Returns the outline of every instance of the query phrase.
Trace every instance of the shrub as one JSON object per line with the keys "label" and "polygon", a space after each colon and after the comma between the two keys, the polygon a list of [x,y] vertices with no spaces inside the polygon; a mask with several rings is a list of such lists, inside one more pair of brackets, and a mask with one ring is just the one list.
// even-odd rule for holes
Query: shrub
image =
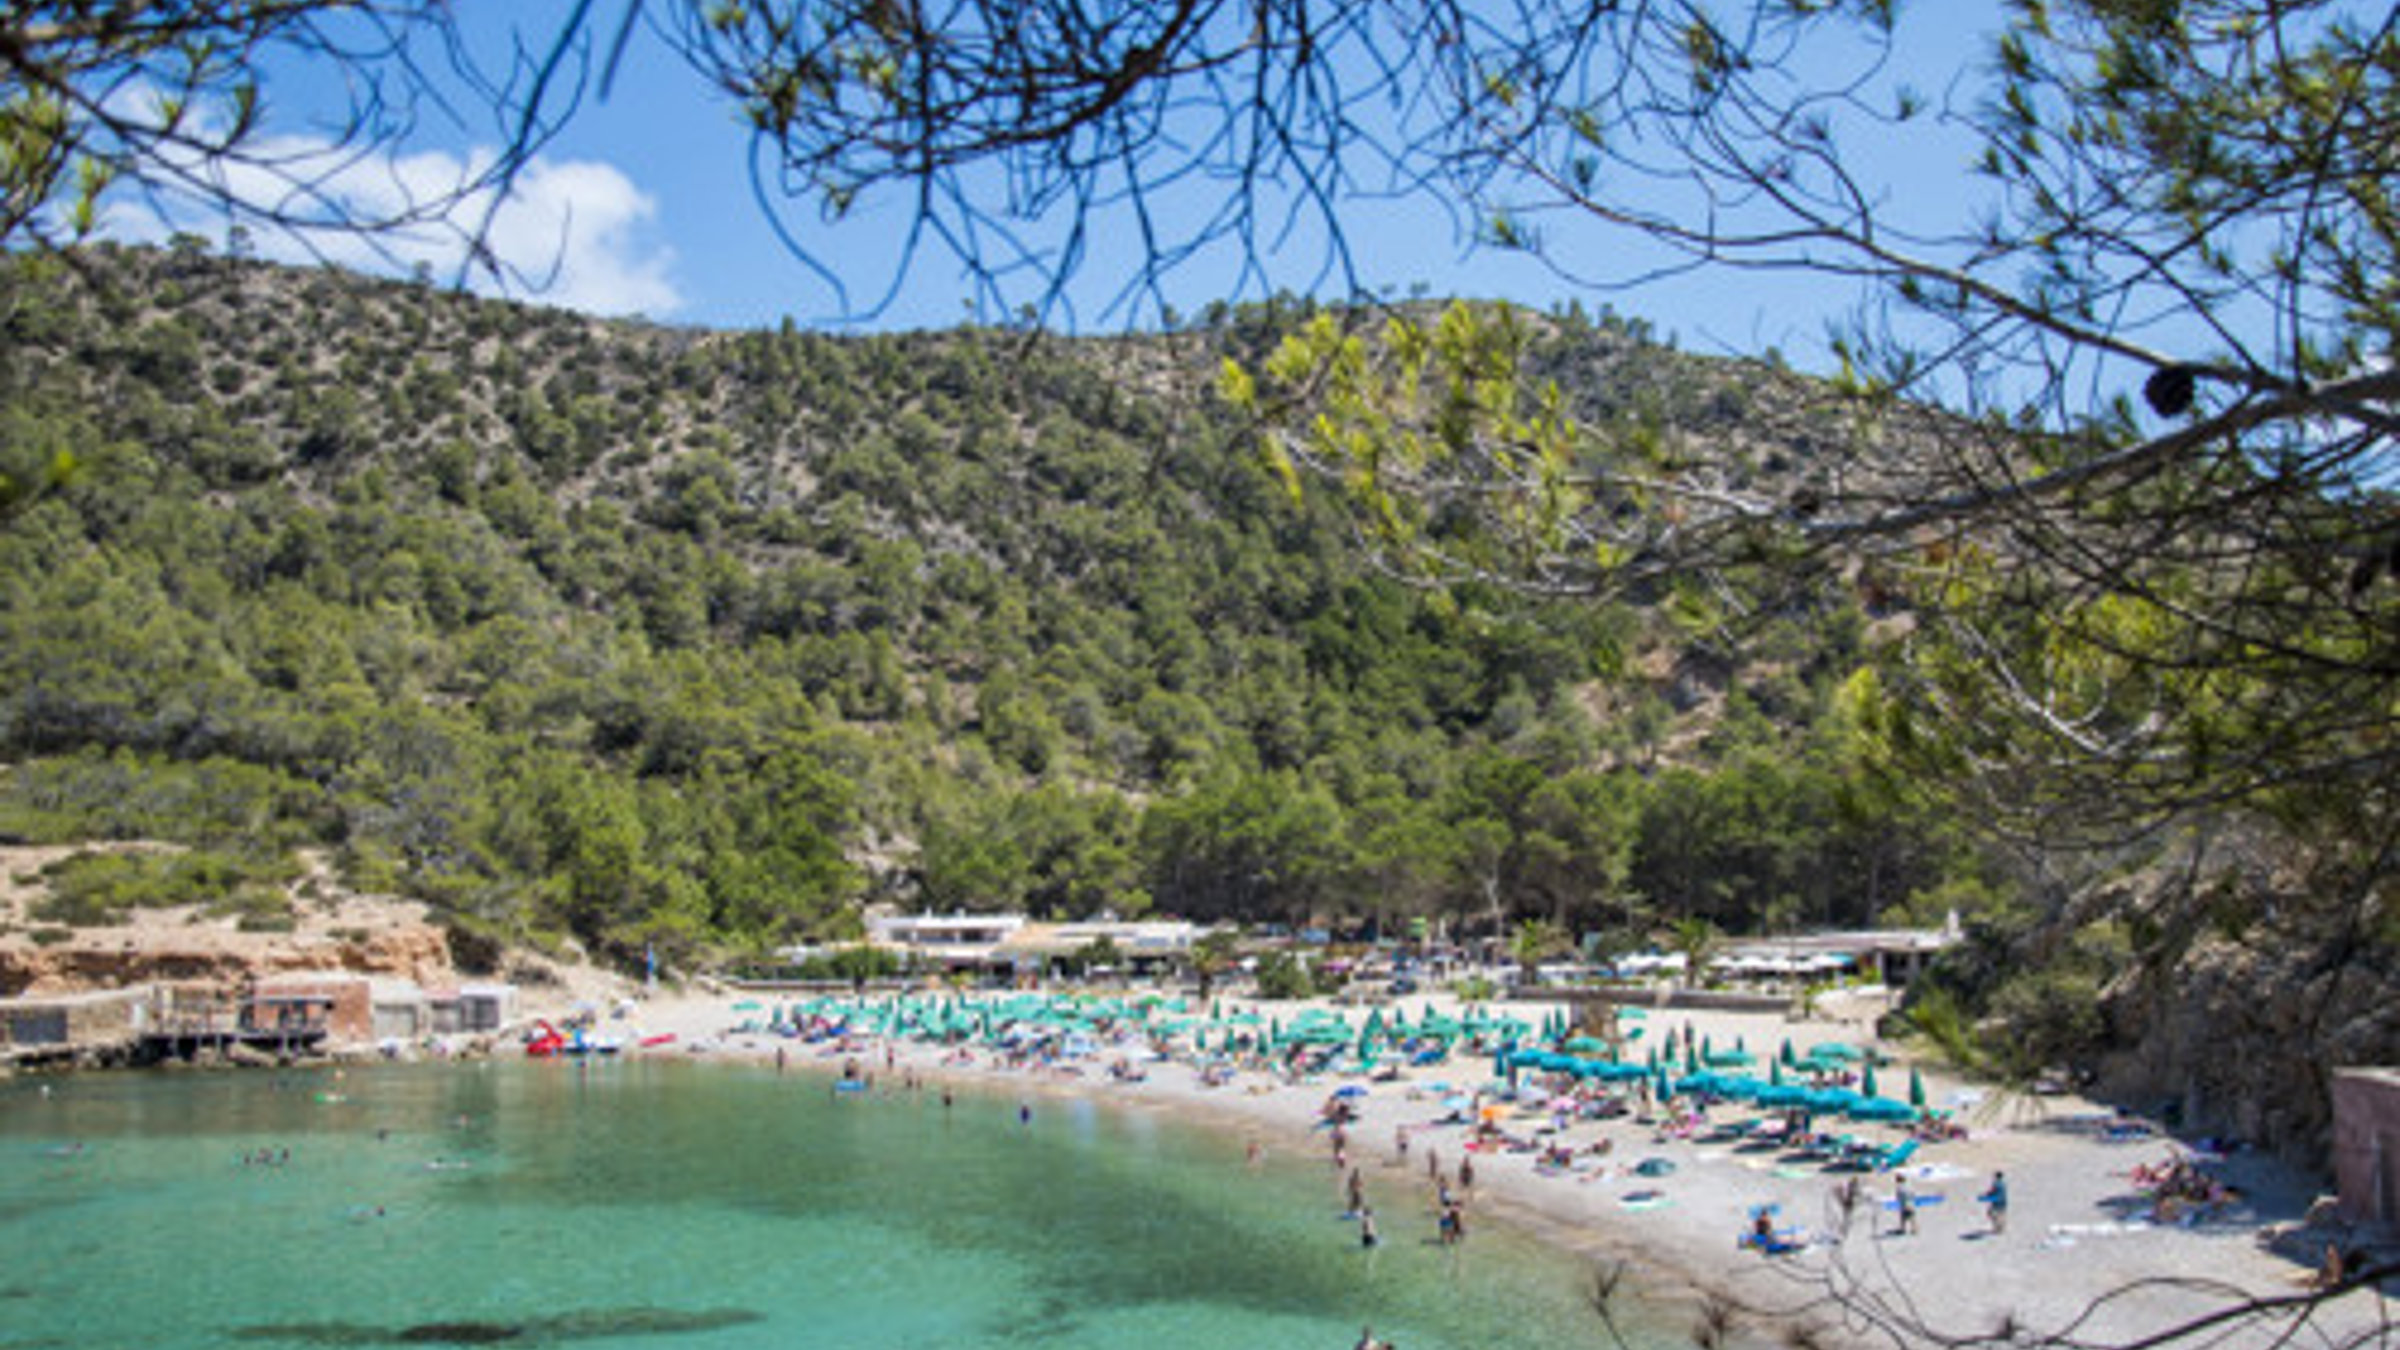
{"label": "shrub", "polygon": [[1270,1000],[1303,999],[1314,996],[1318,991],[1317,983],[1304,963],[1290,952],[1278,951],[1269,953],[1261,959],[1257,972],[1257,988],[1259,997]]}
{"label": "shrub", "polygon": [[206,851],[125,853],[88,851],[73,854],[41,870],[51,893],[31,906],[34,918],[77,927],[121,925],[135,909],[199,906],[214,916],[287,916],[289,907],[280,889],[298,873],[295,862],[285,857],[260,858]]}

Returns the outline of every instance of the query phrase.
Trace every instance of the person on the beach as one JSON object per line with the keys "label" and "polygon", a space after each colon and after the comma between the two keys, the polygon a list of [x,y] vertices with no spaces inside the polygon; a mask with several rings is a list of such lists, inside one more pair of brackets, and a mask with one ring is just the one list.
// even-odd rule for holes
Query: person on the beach
{"label": "person on the beach", "polygon": [[1904,1176],[1895,1179],[1895,1204],[1898,1216],[1898,1235],[1914,1235],[1919,1231],[1915,1203]]}
{"label": "person on the beach", "polygon": [[1362,1248],[1371,1249],[1380,1245],[1372,1208],[1362,1208],[1358,1211],[1359,1239]]}
{"label": "person on the beach", "polygon": [[1395,1125],[1395,1145],[1397,1157],[1400,1163],[1404,1165],[1407,1159],[1409,1146],[1408,1131],[1405,1124]]}
{"label": "person on the beach", "polygon": [[1347,1175],[1346,1189],[1349,1213],[1359,1213],[1364,1210],[1362,1173],[1358,1168],[1352,1168]]}
{"label": "person on the beach", "polygon": [[1459,1186],[1462,1191],[1472,1191],[1474,1187],[1474,1171],[1471,1157],[1464,1157],[1461,1162],[1459,1168]]}
{"label": "person on the beach", "polygon": [[1980,1197],[1986,1206],[1992,1234],[2004,1233],[2009,1202],[2008,1190],[2004,1172],[1996,1171],[1986,1192]]}
{"label": "person on the beach", "polygon": [[2344,1256],[2337,1244],[2328,1241],[2321,1263],[2311,1282],[2315,1288],[2331,1289],[2343,1284],[2346,1278],[2347,1266]]}
{"label": "person on the beach", "polygon": [[1843,1233],[1846,1237],[1861,1200],[1860,1179],[1854,1173],[1837,1185],[1834,1199],[1841,1217]]}

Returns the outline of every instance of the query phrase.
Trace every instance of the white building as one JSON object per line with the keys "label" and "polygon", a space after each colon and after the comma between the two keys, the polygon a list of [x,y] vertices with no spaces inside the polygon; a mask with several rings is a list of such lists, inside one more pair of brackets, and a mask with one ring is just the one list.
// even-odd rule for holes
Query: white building
{"label": "white building", "polygon": [[953,970],[1011,969],[1017,963],[1008,946],[1028,924],[1025,916],[1010,914],[982,915],[885,914],[867,918],[868,940],[875,947],[893,951],[922,964]]}

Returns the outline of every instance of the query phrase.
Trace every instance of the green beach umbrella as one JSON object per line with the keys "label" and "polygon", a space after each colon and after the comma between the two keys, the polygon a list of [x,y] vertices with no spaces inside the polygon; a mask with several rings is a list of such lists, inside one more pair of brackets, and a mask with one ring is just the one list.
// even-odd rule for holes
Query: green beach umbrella
{"label": "green beach umbrella", "polygon": [[1778,1057],[1778,1062],[1785,1067],[1796,1067],[1797,1060],[1790,1040],[1787,1036],[1782,1042]]}
{"label": "green beach umbrella", "polygon": [[1908,1105],[1922,1110],[1926,1104],[1926,1093],[1920,1070],[1912,1064],[1910,1071],[1908,1094]]}
{"label": "green beach umbrella", "polygon": [[1871,1098],[1879,1096],[1878,1082],[1874,1064],[1868,1063],[1863,1072],[1860,1090],[1863,1096]]}
{"label": "green beach umbrella", "polygon": [[1780,1059],[1770,1060],[1770,1085],[1779,1087],[1784,1085],[1783,1063]]}

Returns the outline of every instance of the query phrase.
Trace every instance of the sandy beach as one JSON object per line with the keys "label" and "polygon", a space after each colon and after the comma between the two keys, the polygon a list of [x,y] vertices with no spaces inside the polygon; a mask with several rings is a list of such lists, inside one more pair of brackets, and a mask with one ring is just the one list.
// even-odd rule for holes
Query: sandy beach
{"label": "sandy beach", "polygon": [[[1137,1038],[1067,1065],[1009,1067],[987,1049],[960,1054],[910,1039],[812,1043],[756,1030],[766,995],[660,995],[606,1025],[612,1036],[673,1039],[628,1053],[785,1061],[794,1072],[836,1073],[853,1060],[888,1083],[895,1073],[1019,1095],[1069,1093],[1238,1133],[1261,1149],[1318,1154],[1336,1182],[1326,1107],[1345,1088],[1347,1156],[1386,1235],[1434,1232],[1437,1172],[1463,1201],[1468,1234],[1491,1222],[1515,1225],[1603,1270],[1623,1263],[1627,1289],[1696,1323],[1711,1303],[1733,1310],[1736,1341],[1785,1343],[1801,1327],[1829,1346],[1988,1336],[2007,1325],[2090,1344],[2120,1344],[2251,1299],[2304,1293],[2324,1238],[2303,1224],[2320,1182],[2252,1152],[2208,1153],[2072,1097],[2003,1100],[1874,1039],[1864,1008],[1802,1023],[1771,1014],[1660,1010],[1648,1022],[1654,1040],[1684,1034],[1771,1055],[1783,1041],[1864,1043],[1885,1054],[1883,1095],[1898,1096],[1915,1066],[1932,1109],[1951,1108],[1966,1137],[1923,1143],[1894,1170],[1837,1170],[1719,1128],[1763,1113],[1724,1103],[1685,1138],[1666,1134],[1657,1115],[1562,1121],[1542,1107],[1480,1099],[1461,1113],[1457,1097],[1491,1081],[1491,1056],[1462,1054],[1386,1081],[1330,1075],[1298,1081],[1252,1069],[1215,1083],[1190,1061],[1152,1058]],[[2231,1194],[2203,1215],[2161,1213],[2136,1172],[2197,1156]],[[2317,1312],[2296,1343],[2387,1343],[2392,1305],[2366,1290]],[[2293,1319],[2280,1317],[2191,1343],[2266,1346],[2294,1334]],[[2007,1175],[2006,1229],[1995,1233],[1981,1198],[1995,1173]],[[1769,1256],[1740,1243],[1767,1205],[1769,1226],[1790,1250]],[[1861,1142],[1899,1142],[1905,1126],[1855,1124]],[[1911,1194],[1918,1231],[1904,1235],[1894,1203],[1903,1182]],[[1435,995],[1399,1001],[1409,1016],[1457,1005]],[[1537,1023],[1552,1009],[1530,1004],[1493,1008]],[[1475,1118],[1487,1118],[1500,1138],[1473,1143]],[[1460,1162],[1472,1162],[1472,1188],[1459,1188]],[[1289,1019],[1303,1005],[1258,1005]],[[1122,1058],[1138,1082],[1108,1072]],[[1838,1195],[1857,1188],[1847,1220]]]}

